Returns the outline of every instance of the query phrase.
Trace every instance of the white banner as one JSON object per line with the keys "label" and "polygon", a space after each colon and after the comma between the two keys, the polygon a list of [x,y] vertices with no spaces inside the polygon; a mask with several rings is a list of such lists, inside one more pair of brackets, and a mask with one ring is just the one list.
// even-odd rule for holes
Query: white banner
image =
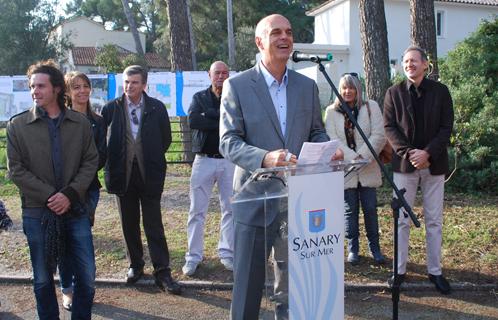
{"label": "white banner", "polygon": [[288,217],[289,293],[289,319],[340,320],[344,318],[344,195],[344,179],[342,171],[309,175],[293,176],[289,178]]}

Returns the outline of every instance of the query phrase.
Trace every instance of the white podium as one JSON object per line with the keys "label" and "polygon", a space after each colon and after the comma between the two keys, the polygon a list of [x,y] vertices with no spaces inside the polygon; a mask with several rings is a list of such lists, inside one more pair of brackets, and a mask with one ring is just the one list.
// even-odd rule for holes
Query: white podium
{"label": "white podium", "polygon": [[277,240],[272,239],[272,243],[283,243],[283,252],[274,252],[274,262],[282,270],[272,294],[268,296],[269,300],[288,309],[289,319],[328,319],[339,320],[344,318],[344,181],[350,171],[358,169],[369,162],[364,159],[350,162],[334,161],[329,163],[289,167],[262,168],[255,171],[233,198],[234,203],[257,201],[264,201],[262,214],[266,216],[272,214],[269,210],[279,210],[285,217],[279,219],[280,225]]}

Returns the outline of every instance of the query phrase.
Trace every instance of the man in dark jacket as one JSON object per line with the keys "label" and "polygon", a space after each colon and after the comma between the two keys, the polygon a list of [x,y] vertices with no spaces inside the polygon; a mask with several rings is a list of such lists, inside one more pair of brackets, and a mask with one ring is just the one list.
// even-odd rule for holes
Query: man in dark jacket
{"label": "man in dark jacket", "polygon": [[[413,46],[406,49],[403,58],[403,67],[407,80],[388,89],[384,102],[384,121],[386,135],[394,150],[392,165],[394,173],[393,177],[397,187],[406,189],[405,197],[409,205],[413,206],[417,190],[420,184],[423,198],[423,210],[426,229],[427,265],[429,280],[435,284],[437,290],[444,294],[450,293],[450,286],[447,280],[442,276],[441,260],[444,184],[445,175],[448,171],[448,157],[447,148],[452,130],[454,116],[451,96],[447,87],[440,83],[426,78],[425,74],[428,67],[427,56],[421,48]],[[408,256],[410,225],[410,218],[402,213],[399,218],[399,244],[398,279],[399,285],[404,281]]]}
{"label": "man in dark jacket", "polygon": [[218,253],[221,263],[229,270],[233,270],[233,228],[232,207],[230,201],[233,191],[232,186],[235,166],[219,153],[219,131],[220,101],[223,83],[229,76],[228,66],[223,61],[216,61],[210,66],[209,77],[211,81],[211,86],[205,90],[196,93],[189,109],[189,125],[192,130],[192,151],[196,154],[192,169],[190,184],[190,208],[187,226],[188,248],[185,257],[186,262],[182,269],[185,275],[190,276],[194,274],[203,257],[203,242],[205,219],[213,186],[217,182],[219,193],[220,205],[222,213],[220,224],[220,236],[218,244]]}
{"label": "man in dark jacket", "polygon": [[162,221],[160,202],[163,189],[166,171],[165,153],[171,144],[171,132],[169,119],[167,111],[163,103],[156,99],[149,97],[144,91],[147,85],[147,71],[138,65],[133,65],[126,68],[123,73],[123,86],[124,94],[120,97],[107,103],[103,108],[102,115],[108,127],[107,161],[104,169],[106,186],[108,191],[117,195],[118,204],[129,263],[129,269],[126,277],[127,283],[132,284],[138,281],[143,274],[144,263],[140,227],[140,205],[142,209],[143,225],[154,270],[155,283],[162,289],[174,294],[181,294],[180,285],[172,279],[169,263],[169,254]]}
{"label": "man in dark jacket", "polygon": [[58,262],[71,261],[74,277],[74,302],[72,306],[72,319],[90,319],[94,295],[95,265],[94,252],[89,215],[85,205],[87,201],[87,190],[97,170],[98,157],[90,125],[84,115],[65,108],[64,103],[65,88],[63,75],[52,61],[38,63],[29,67],[28,72],[30,90],[34,103],[34,107],[13,117],[9,122],[7,128],[7,148],[8,172],[11,179],[19,188],[22,208],[23,229],[28,241],[33,271],[33,283],[39,319],[59,319],[58,303],[55,292],[53,275]]}

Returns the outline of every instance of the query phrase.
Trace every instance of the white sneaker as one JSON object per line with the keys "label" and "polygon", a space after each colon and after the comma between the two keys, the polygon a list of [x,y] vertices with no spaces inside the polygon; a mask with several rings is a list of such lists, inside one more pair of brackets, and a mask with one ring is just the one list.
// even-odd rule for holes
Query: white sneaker
{"label": "white sneaker", "polygon": [[231,258],[224,258],[220,259],[220,261],[227,270],[232,271],[233,271],[233,259]]}
{"label": "white sneaker", "polygon": [[198,263],[190,261],[187,261],[183,267],[182,266],[182,270],[183,274],[187,276],[191,276],[195,273],[198,266]]}
{"label": "white sneaker", "polygon": [[72,293],[64,294],[63,292],[62,296],[62,300],[63,308],[69,311],[71,311],[72,305],[72,299],[73,295]]}

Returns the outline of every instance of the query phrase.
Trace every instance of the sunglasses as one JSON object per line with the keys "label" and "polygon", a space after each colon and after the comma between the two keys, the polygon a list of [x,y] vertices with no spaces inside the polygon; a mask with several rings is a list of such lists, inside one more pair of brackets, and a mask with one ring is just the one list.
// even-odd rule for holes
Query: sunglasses
{"label": "sunglasses", "polygon": [[139,121],[138,117],[136,113],[137,110],[135,109],[134,108],[131,112],[132,120],[133,124],[138,125],[139,125]]}
{"label": "sunglasses", "polygon": [[359,78],[358,73],[352,72],[350,73],[343,73],[341,77],[348,75],[351,75],[353,77]]}

